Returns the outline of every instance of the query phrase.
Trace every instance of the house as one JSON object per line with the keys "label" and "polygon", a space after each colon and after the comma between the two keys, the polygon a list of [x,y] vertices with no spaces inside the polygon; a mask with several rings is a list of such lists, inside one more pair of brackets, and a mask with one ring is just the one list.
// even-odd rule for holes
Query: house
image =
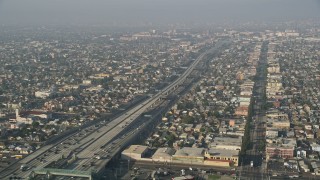
{"label": "house", "polygon": [[202,127],[202,124],[198,124],[194,129],[194,132],[200,132]]}
{"label": "house", "polygon": [[312,130],[306,130],[305,134],[306,132],[306,138],[309,139],[314,139],[314,134]]}
{"label": "house", "polygon": [[183,133],[178,137],[181,139],[187,139],[188,135],[187,133]]}
{"label": "house", "polygon": [[315,175],[320,176],[320,161],[315,161],[317,162],[311,162],[311,166],[313,170]]}
{"label": "house", "polygon": [[5,143],[4,142],[0,142],[0,149],[5,149],[6,147]]}
{"label": "house", "polygon": [[248,106],[238,106],[240,107],[236,108],[235,115],[238,116],[248,116],[248,110],[249,110]]}

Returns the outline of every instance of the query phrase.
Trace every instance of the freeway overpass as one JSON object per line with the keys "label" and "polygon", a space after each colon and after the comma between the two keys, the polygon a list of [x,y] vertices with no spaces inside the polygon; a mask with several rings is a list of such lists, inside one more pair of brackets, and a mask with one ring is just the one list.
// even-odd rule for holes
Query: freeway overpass
{"label": "freeway overpass", "polygon": [[[60,159],[62,154],[67,154],[71,152],[77,152],[78,158],[81,159],[87,159],[93,157],[94,153],[99,152],[102,146],[108,145],[113,148],[111,143],[121,132],[125,131],[127,126],[133,126],[137,123],[136,119],[148,109],[156,105],[157,102],[161,100],[161,97],[168,95],[178,87],[183,84],[186,79],[201,60],[202,60],[208,55],[212,53],[217,52],[219,48],[226,44],[225,42],[218,42],[215,47],[208,50],[201,54],[179,78],[159,92],[116,118],[111,122],[99,125],[99,127],[95,128],[90,127],[83,129],[71,136],[67,137],[59,144],[44,147],[37,152],[22,160],[14,166],[10,168],[14,171],[0,172],[0,178],[5,179],[9,178],[12,174],[16,174],[21,177],[27,178],[34,167],[38,169],[45,168],[49,164]],[[21,171],[18,166],[23,163],[28,165],[30,169],[26,171]]]}

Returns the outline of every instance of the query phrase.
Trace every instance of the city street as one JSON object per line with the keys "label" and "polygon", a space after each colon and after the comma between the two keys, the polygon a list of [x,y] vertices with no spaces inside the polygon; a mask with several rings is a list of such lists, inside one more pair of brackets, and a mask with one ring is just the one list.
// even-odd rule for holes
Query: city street
{"label": "city street", "polygon": [[[264,156],[265,130],[266,132],[264,121],[265,109],[264,111],[265,101],[266,73],[264,73],[266,69],[267,53],[266,55],[267,49],[266,50],[267,44],[265,41],[262,48],[257,70],[253,92],[253,99],[252,101],[253,105],[252,122],[250,131],[250,135],[251,149],[247,150],[246,155],[242,162],[243,167],[239,169],[240,173],[239,174],[241,179],[248,179],[252,180],[259,179],[263,179],[265,175],[266,171],[266,164]],[[251,162],[253,163],[253,167],[251,166]]]}

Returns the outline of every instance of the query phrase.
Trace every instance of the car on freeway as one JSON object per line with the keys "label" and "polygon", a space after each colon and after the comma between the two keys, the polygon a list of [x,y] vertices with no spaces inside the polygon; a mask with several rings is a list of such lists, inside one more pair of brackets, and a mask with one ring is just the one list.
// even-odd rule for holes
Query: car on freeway
{"label": "car on freeway", "polygon": [[99,160],[102,158],[99,156],[94,157]]}

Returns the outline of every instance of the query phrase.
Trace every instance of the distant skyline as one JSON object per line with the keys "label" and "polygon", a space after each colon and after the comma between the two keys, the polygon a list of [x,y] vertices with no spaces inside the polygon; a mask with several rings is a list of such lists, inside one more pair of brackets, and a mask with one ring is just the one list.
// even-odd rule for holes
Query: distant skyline
{"label": "distant skyline", "polygon": [[115,25],[157,25],[181,23],[190,24],[199,24],[229,22],[265,21],[300,20],[312,18],[315,19],[320,18],[320,0],[0,0],[0,24],[44,25],[52,24],[61,25],[74,25],[78,24],[87,25],[97,25],[97,24],[114,26]]}

